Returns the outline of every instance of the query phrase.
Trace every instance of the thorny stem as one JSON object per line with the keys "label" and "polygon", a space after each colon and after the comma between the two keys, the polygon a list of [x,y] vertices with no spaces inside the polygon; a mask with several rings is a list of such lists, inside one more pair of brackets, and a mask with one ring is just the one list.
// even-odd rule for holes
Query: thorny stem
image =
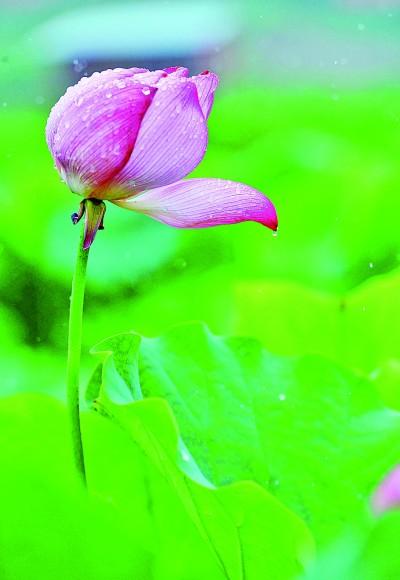
{"label": "thorny stem", "polygon": [[82,336],[82,319],[84,299],[86,273],[89,251],[89,249],[83,249],[83,245],[85,234],[85,224],[83,223],[80,237],[75,269],[72,284],[72,290],[70,300],[69,331],[68,338],[67,385],[67,400],[71,431],[74,458],[76,467],[83,481],[86,486],[86,476],[80,419],[79,382]]}

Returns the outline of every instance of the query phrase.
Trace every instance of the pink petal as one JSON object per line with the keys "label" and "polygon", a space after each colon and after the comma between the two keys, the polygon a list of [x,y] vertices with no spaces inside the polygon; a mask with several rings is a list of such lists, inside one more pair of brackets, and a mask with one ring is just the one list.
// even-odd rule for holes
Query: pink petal
{"label": "pink petal", "polygon": [[114,69],[95,74],[88,78],[83,78],[73,87],[69,88],[65,94],[52,109],[46,129],[46,136],[49,147],[59,171],[72,190],[82,195],[103,196],[99,192],[126,163],[134,147],[142,119],[151,102],[156,89],[148,87],[146,91],[142,85],[134,82],[134,76],[142,69]]}
{"label": "pink petal", "polygon": [[211,111],[214,99],[214,94],[217,87],[218,87],[219,79],[217,75],[208,71],[204,71],[204,72],[196,76],[190,78],[196,85],[198,92],[199,101],[204,115],[206,119],[207,119]]}
{"label": "pink petal", "polygon": [[129,197],[144,190],[169,184],[181,179],[191,172],[203,158],[206,149],[208,135],[205,120],[199,102],[195,83],[188,79],[167,77],[159,81],[157,92],[150,107],[145,115],[138,134],[134,150],[129,161],[119,174],[115,176],[114,182],[116,190],[112,197],[117,198]]}
{"label": "pink petal", "polygon": [[169,67],[165,69],[164,69],[167,74],[178,78],[181,77],[188,77],[189,75],[189,71],[187,68],[176,66],[172,67]]}
{"label": "pink petal", "polygon": [[400,466],[398,466],[388,474],[378,487],[372,499],[372,506],[376,514],[380,514],[390,509],[396,508],[400,509]]}
{"label": "pink petal", "polygon": [[156,85],[160,79],[167,76],[167,73],[163,70],[159,70],[155,71],[148,71],[140,72],[134,75],[134,79],[135,81],[145,85]]}
{"label": "pink petal", "polygon": [[198,228],[237,223],[245,221],[256,221],[274,230],[277,230],[277,216],[274,206],[270,200],[257,190],[244,184],[218,179],[205,179],[197,178],[185,180],[145,192],[130,199],[113,201],[115,204],[125,208],[147,214],[156,219],[169,225],[180,228]]}

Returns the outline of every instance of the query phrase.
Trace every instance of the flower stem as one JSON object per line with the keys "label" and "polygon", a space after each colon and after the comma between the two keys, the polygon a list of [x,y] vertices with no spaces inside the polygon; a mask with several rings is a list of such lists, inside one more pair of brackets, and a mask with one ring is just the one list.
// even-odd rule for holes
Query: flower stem
{"label": "flower stem", "polygon": [[82,442],[80,418],[79,383],[79,378],[82,340],[82,319],[85,287],[86,271],[89,253],[89,249],[83,249],[83,243],[85,235],[85,227],[82,223],[82,228],[77,255],[75,270],[72,283],[72,290],[70,300],[69,331],[68,340],[67,383],[67,402],[70,421],[74,459],[76,467],[85,485],[86,485],[86,477],[84,455]]}

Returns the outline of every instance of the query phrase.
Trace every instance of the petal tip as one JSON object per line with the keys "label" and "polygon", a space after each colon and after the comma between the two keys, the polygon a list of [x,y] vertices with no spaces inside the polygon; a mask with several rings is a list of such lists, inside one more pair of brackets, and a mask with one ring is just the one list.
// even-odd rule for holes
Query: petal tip
{"label": "petal tip", "polygon": [[277,213],[275,207],[271,201],[266,197],[266,202],[265,213],[263,217],[260,221],[261,224],[267,227],[273,231],[273,232],[277,232],[279,223],[278,222],[278,218]]}

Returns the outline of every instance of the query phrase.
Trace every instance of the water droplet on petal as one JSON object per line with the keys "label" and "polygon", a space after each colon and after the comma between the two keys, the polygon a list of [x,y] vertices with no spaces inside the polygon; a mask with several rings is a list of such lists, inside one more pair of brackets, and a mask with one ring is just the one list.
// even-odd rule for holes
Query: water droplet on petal
{"label": "water droplet on petal", "polygon": [[145,95],[149,95],[150,93],[151,92],[149,87],[146,87],[142,89],[142,93]]}
{"label": "water droplet on petal", "polygon": [[106,98],[110,99],[108,98],[111,98],[113,96],[112,93],[113,92],[108,92],[105,94]]}

